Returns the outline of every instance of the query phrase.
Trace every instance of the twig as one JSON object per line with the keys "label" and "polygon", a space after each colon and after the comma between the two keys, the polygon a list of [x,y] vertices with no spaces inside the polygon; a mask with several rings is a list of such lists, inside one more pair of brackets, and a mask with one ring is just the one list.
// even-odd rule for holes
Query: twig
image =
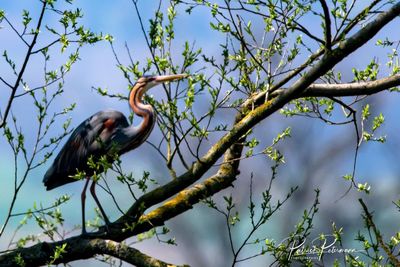
{"label": "twig", "polygon": [[6,85],[12,89],[14,87],[6,81],[6,80],[1,77],[0,76],[0,80]]}
{"label": "twig", "polygon": [[374,224],[372,215],[368,210],[367,206],[366,205],[361,198],[359,199],[358,199],[365,213],[365,217],[367,224],[367,228],[371,227],[374,233],[379,244],[386,253],[388,256],[391,262],[396,266],[400,266],[400,260],[399,260],[392,254],[390,250],[384,242],[382,237],[378,229],[377,229],[375,224]]}
{"label": "twig", "polygon": [[329,11],[329,9],[325,0],[319,0],[323,9],[324,14],[325,26],[325,43],[326,51],[330,51],[332,47],[331,32],[331,21]]}
{"label": "twig", "polygon": [[25,45],[29,47],[29,45],[25,39],[23,38],[23,34],[20,34],[18,31],[13,25],[7,18],[8,17],[4,17],[4,19],[11,28],[20,38],[25,44]]}

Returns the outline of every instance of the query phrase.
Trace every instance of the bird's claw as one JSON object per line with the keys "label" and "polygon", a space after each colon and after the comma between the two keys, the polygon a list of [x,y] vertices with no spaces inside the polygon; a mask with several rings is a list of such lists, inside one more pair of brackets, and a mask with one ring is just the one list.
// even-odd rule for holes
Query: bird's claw
{"label": "bird's claw", "polygon": [[98,228],[99,232],[103,233],[105,234],[110,233],[110,228],[111,222],[107,219],[106,218],[105,222],[106,223]]}
{"label": "bird's claw", "polygon": [[91,233],[87,232],[85,228],[83,228],[82,231],[81,236],[85,238],[86,237],[90,237],[94,235],[94,233]]}
{"label": "bird's claw", "polygon": [[81,236],[83,237],[87,237],[102,236],[107,234],[110,233],[110,222],[107,222],[103,225],[98,227],[98,231],[94,232],[87,232],[85,228],[82,229]]}
{"label": "bird's claw", "polygon": [[81,235],[83,238],[87,237],[85,238],[96,236],[97,234],[96,233],[82,232]]}
{"label": "bird's claw", "polygon": [[99,227],[99,230],[95,232],[82,232],[81,235],[84,238],[95,237],[99,237],[104,236],[108,233],[109,233],[108,227],[104,225],[104,226]]}

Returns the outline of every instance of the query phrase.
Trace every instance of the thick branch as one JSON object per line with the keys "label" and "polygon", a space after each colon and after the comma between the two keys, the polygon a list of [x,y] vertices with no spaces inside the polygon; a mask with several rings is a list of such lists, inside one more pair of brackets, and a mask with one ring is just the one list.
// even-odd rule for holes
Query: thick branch
{"label": "thick branch", "polygon": [[[65,262],[69,262],[80,259],[86,259],[94,257],[97,254],[109,255],[120,259],[139,267],[168,267],[177,266],[159,260],[144,254],[138,250],[121,243],[109,240],[99,239],[87,239],[76,237],[68,239],[68,242],[61,241],[52,243],[43,242],[26,249],[20,249],[8,254],[0,256],[0,267],[13,266],[18,266],[17,258],[23,259],[24,266],[38,266],[50,264],[56,264]],[[64,249],[65,253],[61,253],[61,257],[53,261],[56,249],[61,247],[63,244],[67,244]]]}
{"label": "thick branch", "polygon": [[[98,249],[98,252],[95,254],[103,254],[112,256],[122,260],[138,267],[172,267],[177,266],[157,259],[147,255],[134,248],[130,247],[125,244],[122,244],[114,241],[108,240],[98,240],[98,245],[93,249]],[[184,266],[189,266],[187,265],[181,265]]]}
{"label": "thick branch", "polygon": [[[378,93],[382,91],[387,90],[400,85],[400,73],[392,76],[373,81],[365,82],[354,83],[336,84],[312,84],[299,96],[304,97],[340,97],[351,96],[370,95]],[[272,93],[271,96],[275,97],[283,93],[284,93],[285,89],[281,89]]]}

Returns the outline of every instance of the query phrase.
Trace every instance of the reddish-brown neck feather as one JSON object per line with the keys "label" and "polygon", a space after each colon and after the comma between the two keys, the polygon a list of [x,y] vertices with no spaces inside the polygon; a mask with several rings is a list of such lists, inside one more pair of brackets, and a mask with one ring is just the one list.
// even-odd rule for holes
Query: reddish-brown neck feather
{"label": "reddish-brown neck feather", "polygon": [[146,91],[145,84],[141,83],[137,83],[133,88],[129,96],[129,103],[131,107],[135,114],[143,118],[143,120],[138,127],[138,135],[144,141],[152,130],[154,125],[154,111],[151,105],[146,105],[141,102],[143,95]]}

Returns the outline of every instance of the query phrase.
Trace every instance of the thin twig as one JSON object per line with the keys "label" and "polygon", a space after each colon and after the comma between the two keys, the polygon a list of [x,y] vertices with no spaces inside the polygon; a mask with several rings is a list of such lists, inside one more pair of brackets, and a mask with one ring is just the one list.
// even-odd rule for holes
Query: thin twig
{"label": "thin twig", "polygon": [[323,9],[324,14],[325,26],[325,46],[327,51],[330,51],[332,47],[331,34],[331,21],[329,11],[329,9],[325,0],[320,0],[321,5]]}
{"label": "thin twig", "polygon": [[6,81],[6,80],[1,77],[0,76],[0,80],[6,85],[12,89],[14,87]]}

